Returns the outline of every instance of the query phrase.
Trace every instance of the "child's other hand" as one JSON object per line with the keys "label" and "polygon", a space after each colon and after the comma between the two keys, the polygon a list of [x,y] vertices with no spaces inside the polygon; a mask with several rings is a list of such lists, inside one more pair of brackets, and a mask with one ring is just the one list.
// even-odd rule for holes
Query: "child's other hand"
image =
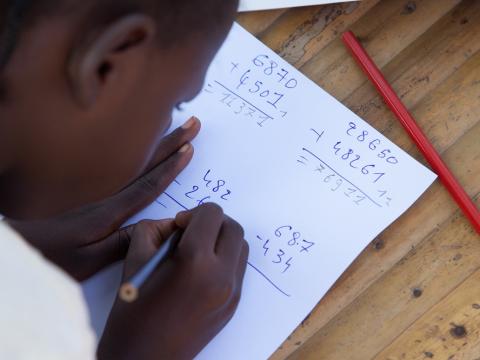
{"label": "child's other hand", "polygon": [[173,255],[157,268],[140,290],[138,299],[130,305],[117,298],[99,346],[98,355],[99,359],[135,359],[139,360],[168,359],[192,359],[223,328],[233,315],[239,301],[248,255],[248,246],[244,238],[243,230],[239,224],[223,214],[222,210],[216,205],[206,204],[187,214],[182,214],[177,220],[177,224],[172,220],[143,222],[135,226],[131,234],[132,238],[125,266],[124,280],[127,280],[143,266],[156,251],[162,241],[172,234],[177,225],[184,229],[183,235]]}
{"label": "child's other hand", "polygon": [[131,228],[119,229],[125,221],[156,199],[171,183],[187,165],[193,156],[193,147],[188,148],[186,152],[178,152],[184,145],[189,143],[198,135],[200,128],[200,122],[196,120],[186,128],[179,128],[162,140],[155,154],[146,174],[119,193],[107,199],[69,212],[47,220],[29,222],[8,220],[9,224],[21,234],[30,243],[38,249],[48,258],[78,280],[85,280],[106,266],[124,258],[128,249]]}

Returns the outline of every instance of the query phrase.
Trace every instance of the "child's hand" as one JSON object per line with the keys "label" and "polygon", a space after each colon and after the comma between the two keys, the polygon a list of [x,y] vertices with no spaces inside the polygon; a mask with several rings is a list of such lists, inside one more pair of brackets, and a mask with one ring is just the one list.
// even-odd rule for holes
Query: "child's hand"
{"label": "child's hand", "polygon": [[152,221],[139,223],[132,231],[131,245],[126,260],[124,280],[127,280],[143,266],[156,251],[162,241],[172,234],[176,225],[185,229],[177,248],[171,257],[153,273],[140,290],[138,299],[133,303],[128,304],[117,298],[99,346],[98,355],[99,359],[134,359],[138,360],[163,359],[192,359],[223,328],[233,315],[239,301],[248,255],[248,246],[244,238],[243,230],[239,224],[223,214],[222,210],[216,205],[207,204],[187,214],[182,214],[177,220],[177,225],[172,220],[156,222]]}
{"label": "child's hand", "polygon": [[78,280],[83,280],[89,277],[106,266],[125,257],[129,244],[130,228],[118,230],[124,222],[157,198],[186,166],[193,156],[193,149],[191,145],[187,152],[179,152],[182,146],[191,142],[196,136],[201,128],[198,119],[193,125],[187,128],[179,128],[161,141],[148,172],[117,195],[100,202],[77,209],[48,220],[27,222],[9,220],[10,225],[20,233],[28,241],[42,252],[45,256],[58,265]]}

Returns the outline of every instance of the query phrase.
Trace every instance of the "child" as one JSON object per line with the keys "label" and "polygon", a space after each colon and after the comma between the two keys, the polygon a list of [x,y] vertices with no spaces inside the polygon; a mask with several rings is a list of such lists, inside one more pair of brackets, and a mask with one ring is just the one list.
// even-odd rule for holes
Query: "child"
{"label": "child", "polygon": [[[190,212],[179,214],[175,220],[147,221],[125,229],[118,229],[124,221],[158,196],[188,163],[194,154],[191,142],[200,130],[200,122],[194,118],[162,140],[162,135],[169,125],[172,108],[191,99],[200,91],[208,65],[228,33],[238,4],[238,0],[0,0],[0,213],[8,217],[9,224],[43,254],[43,258],[4,223],[0,223],[0,236],[3,247],[0,257],[0,268],[5,278],[0,309],[1,359],[92,359],[96,352],[99,359],[186,359],[194,357],[227,323],[238,304],[248,253],[241,226],[225,215],[217,205],[208,204]],[[140,299],[133,304],[116,301],[99,347],[95,350],[80,289],[60,268],[79,281],[85,279],[104,267],[126,256],[125,279],[140,268],[176,228],[183,228],[183,235],[174,256],[158,268],[142,289]]]}

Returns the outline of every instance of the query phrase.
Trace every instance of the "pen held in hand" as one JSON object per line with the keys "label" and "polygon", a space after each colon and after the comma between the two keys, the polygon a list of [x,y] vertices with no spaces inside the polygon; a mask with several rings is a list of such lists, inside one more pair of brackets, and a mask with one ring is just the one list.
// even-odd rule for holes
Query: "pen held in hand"
{"label": "pen held in hand", "polygon": [[119,298],[128,303],[131,303],[137,300],[141,286],[144,284],[156,268],[168,258],[177,246],[182,234],[181,230],[176,230],[160,247],[153,257],[134,275],[132,276],[130,280],[122,284],[119,291]]}

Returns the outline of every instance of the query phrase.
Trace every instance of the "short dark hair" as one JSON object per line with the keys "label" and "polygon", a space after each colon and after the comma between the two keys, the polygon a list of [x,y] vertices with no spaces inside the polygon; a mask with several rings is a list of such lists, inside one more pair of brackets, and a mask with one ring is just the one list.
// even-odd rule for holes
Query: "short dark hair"
{"label": "short dark hair", "polygon": [[215,29],[215,26],[222,23],[228,15],[234,12],[239,0],[80,0],[0,0],[0,70],[7,64],[16,47],[20,34],[40,17],[67,13],[81,7],[86,10],[85,28],[94,29],[106,25],[124,15],[136,12],[149,14],[157,20],[160,27],[159,36],[161,44],[168,46],[182,40],[188,35],[209,29]]}

